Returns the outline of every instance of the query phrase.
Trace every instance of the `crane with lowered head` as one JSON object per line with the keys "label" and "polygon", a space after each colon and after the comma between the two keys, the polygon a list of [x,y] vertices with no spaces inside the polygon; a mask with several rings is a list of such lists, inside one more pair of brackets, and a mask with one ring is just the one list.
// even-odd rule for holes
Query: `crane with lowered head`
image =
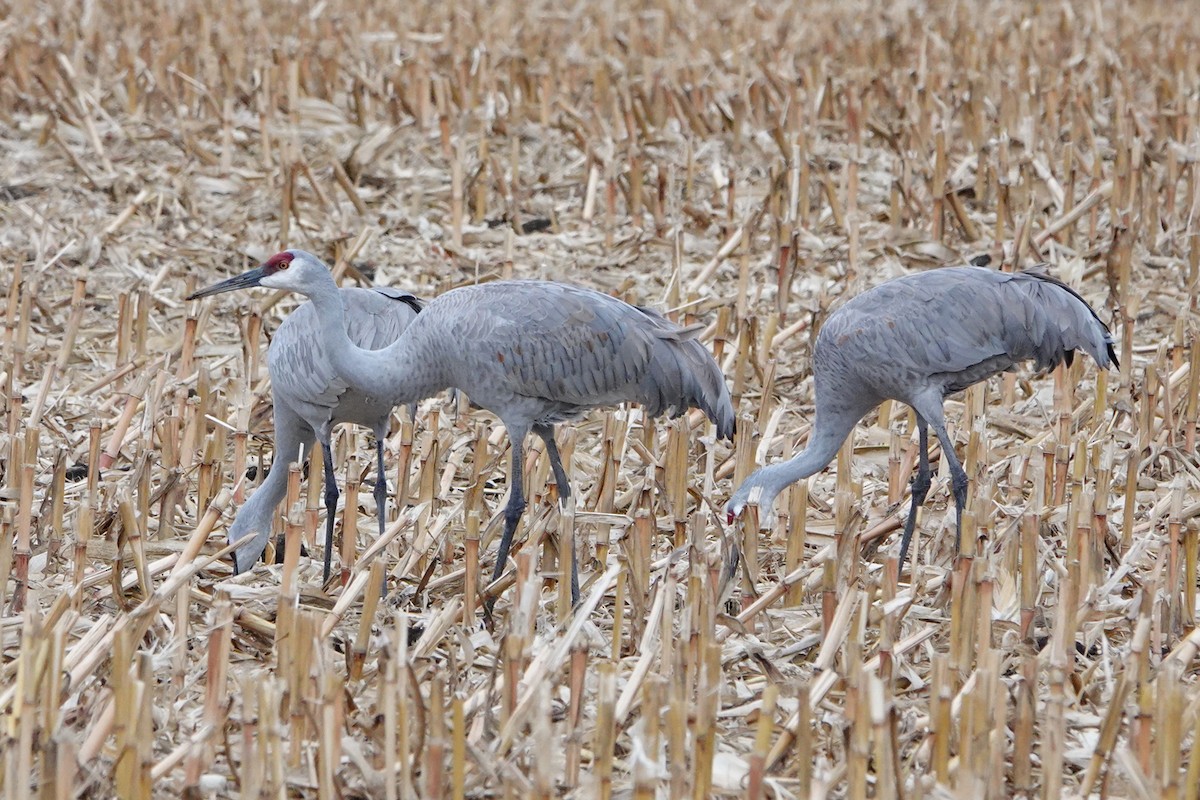
{"label": "crane with lowered head", "polygon": [[956,530],[959,541],[968,481],[944,422],[943,398],[1032,359],[1039,373],[1072,361],[1076,350],[1084,351],[1102,368],[1118,365],[1113,338],[1094,310],[1075,290],[1047,273],[1043,264],[1011,274],[974,266],[942,268],[889,280],[854,297],[830,315],[817,335],[812,357],[815,415],[806,449],[789,459],[760,468],[741,483],[725,506],[729,525],[755,499],[765,520],[780,490],[825,468],[859,420],[886,399],[902,401],[915,410],[920,463],[912,484],[912,501],[902,534],[899,562],[903,567],[914,528],[917,508],[923,503],[931,484],[927,429],[933,428],[950,473],[956,512]]}

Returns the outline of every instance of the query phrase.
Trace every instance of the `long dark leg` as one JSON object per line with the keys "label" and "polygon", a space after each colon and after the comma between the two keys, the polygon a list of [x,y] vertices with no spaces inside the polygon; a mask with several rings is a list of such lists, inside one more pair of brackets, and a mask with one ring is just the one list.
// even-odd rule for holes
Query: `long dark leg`
{"label": "long dark leg", "polygon": [[386,426],[375,431],[377,464],[377,475],[373,495],[377,509],[378,534],[381,540],[384,534],[385,528],[386,505],[388,494],[384,453],[384,440],[386,436]]}
{"label": "long dark leg", "polygon": [[514,535],[526,505],[523,489],[523,442],[528,431],[525,427],[518,428],[506,425],[510,437],[511,455],[511,464],[509,480],[510,493],[505,509],[505,525],[497,553],[492,581],[497,580],[503,574]]}
{"label": "long dark leg", "polygon": [[928,426],[923,416],[916,412],[917,425],[919,437],[919,464],[917,473],[911,484],[911,505],[902,536],[900,553],[899,566],[902,571],[905,562],[911,539],[913,535],[918,508],[923,504],[931,484],[931,471],[928,450]]}
{"label": "long dark leg", "polygon": [[[561,457],[556,444],[553,426],[547,425],[535,425],[532,430],[544,441],[555,479],[561,505],[565,507],[571,495],[571,491],[568,477],[562,464]],[[572,606],[579,605],[579,585],[576,547],[572,547],[570,586]]]}
{"label": "long dark leg", "polygon": [[[377,475],[373,495],[377,509],[378,537],[382,540],[385,529],[386,505],[388,494],[384,453],[384,443],[387,433],[388,423],[385,419],[383,424],[374,430],[376,445]],[[387,598],[387,574],[385,569],[382,579],[381,597]],[[343,535],[347,535],[344,530]]]}
{"label": "long dark leg", "polygon": [[326,529],[323,574],[323,582],[328,582],[331,572],[331,560],[333,548],[335,516],[339,494],[336,482],[331,445],[329,437],[325,437],[322,441],[322,448],[324,456],[324,496],[326,508]]}
{"label": "long dark leg", "polygon": [[560,502],[564,502],[572,495],[568,477],[566,473],[556,444],[554,428],[549,425],[535,425],[532,429],[545,443],[547,454],[549,458],[555,480]]}
{"label": "long dark leg", "polygon": [[962,520],[967,497],[968,477],[955,452],[954,444],[940,418],[933,426],[941,445],[943,458],[950,469],[952,485],[956,508],[956,551],[961,548]]}
{"label": "long dark leg", "polygon": [[940,396],[935,402],[926,398],[919,408],[914,407],[918,414],[923,416],[938,438],[941,446],[943,462],[949,467],[956,510],[956,549],[961,545],[962,516],[966,505],[968,477],[956,455],[953,442],[945,426],[942,403]]}

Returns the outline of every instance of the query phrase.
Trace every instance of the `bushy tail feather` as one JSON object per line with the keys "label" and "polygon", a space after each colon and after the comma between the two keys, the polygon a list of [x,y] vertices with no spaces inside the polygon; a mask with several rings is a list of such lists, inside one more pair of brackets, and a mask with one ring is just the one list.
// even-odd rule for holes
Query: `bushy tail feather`
{"label": "bushy tail feather", "polygon": [[728,387],[722,370],[706,347],[698,341],[694,339],[684,343],[684,351],[691,368],[689,373],[699,389],[695,393],[695,406],[700,408],[716,426],[718,437],[732,441],[736,426],[736,417]]}
{"label": "bushy tail feather", "polygon": [[728,388],[720,368],[707,348],[693,337],[675,338],[659,340],[651,367],[642,385],[649,413],[653,415],[669,411],[677,415],[691,408],[699,408],[716,426],[719,437],[732,440],[735,429],[735,416]]}
{"label": "bushy tail feather", "polygon": [[735,430],[735,414],[724,375],[712,354],[697,338],[704,326],[698,323],[682,327],[669,320],[656,310],[638,306],[639,310],[655,323],[657,339],[648,372],[641,384],[643,402],[652,416],[670,411],[675,417],[691,408],[699,408],[716,426],[719,437],[732,441]]}
{"label": "bushy tail feather", "polygon": [[1086,300],[1068,285],[1048,274],[1044,269],[1045,265],[1036,265],[1023,272],[1036,280],[1027,287],[1041,297],[1041,306],[1057,321],[1058,335],[1054,342],[1062,347],[1052,354],[1038,354],[1039,365],[1049,356],[1049,367],[1061,360],[1070,365],[1073,359],[1073,350],[1080,349],[1090,355],[1101,368],[1119,367],[1114,340],[1109,329]]}

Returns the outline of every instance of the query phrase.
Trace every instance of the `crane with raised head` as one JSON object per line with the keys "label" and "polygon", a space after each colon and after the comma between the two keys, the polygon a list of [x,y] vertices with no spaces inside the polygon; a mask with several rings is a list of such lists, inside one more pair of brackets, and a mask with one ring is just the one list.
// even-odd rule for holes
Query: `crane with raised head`
{"label": "crane with raised head", "polygon": [[887,398],[904,402],[915,411],[920,463],[912,484],[912,501],[902,535],[899,562],[903,567],[915,524],[916,511],[924,501],[931,484],[927,429],[935,432],[950,475],[956,510],[956,529],[959,542],[968,481],[944,422],[943,398],[1031,359],[1040,373],[1064,363],[1071,365],[1076,349],[1085,352],[1102,368],[1118,365],[1113,339],[1107,327],[1080,294],[1038,266],[1010,274],[979,267],[948,267],[896,278],[859,294],[831,314],[817,335],[811,358],[816,412],[806,449],[788,460],[762,467],[743,481],[726,505],[727,525],[755,498],[765,521],[781,489],[826,468],[858,421]]}
{"label": "crane with raised head", "polygon": [[[329,581],[336,507],[339,498],[331,447],[332,428],[343,421],[369,427],[375,436],[377,476],[373,492],[380,537],[383,533],[387,493],[383,445],[393,404],[378,396],[352,388],[340,375],[334,363],[335,354],[324,337],[317,307],[305,302],[283,320],[269,345],[267,359],[272,393],[275,434],[274,463],[262,484],[241,507],[228,531],[229,543],[247,539],[247,543],[232,553],[235,572],[247,570],[262,553],[270,535],[275,510],[286,493],[288,463],[318,440],[323,452],[324,488],[326,519],[323,579]],[[336,291],[344,308],[344,334],[358,347],[377,349],[395,342],[423,308],[421,301],[412,294],[387,287],[364,288],[348,287]],[[192,293],[187,299],[192,300],[258,285],[237,276]]]}
{"label": "crane with raised head", "polygon": [[[653,310],[634,306],[609,295],[565,283],[525,280],[498,281],[456,288],[432,300],[391,346],[377,350],[362,349],[345,332],[347,312],[328,268],[317,257],[300,249],[278,252],[259,267],[230,280],[239,287],[256,285],[299,292],[310,299],[321,330],[320,337],[343,380],[354,389],[393,404],[412,403],[450,387],[464,392],[473,403],[494,413],[503,423],[511,442],[510,491],[492,580],[502,576],[516,528],[526,506],[522,476],[524,440],[531,431],[544,441],[561,503],[570,497],[570,484],[554,439],[554,425],[578,418],[585,410],[628,402],[641,403],[650,417],[668,413],[676,416],[699,407],[715,425],[718,437],[732,439],[735,416],[724,376],[712,355],[697,338],[699,326],[680,327]],[[579,600],[577,561],[572,558],[570,582],[573,603]]]}

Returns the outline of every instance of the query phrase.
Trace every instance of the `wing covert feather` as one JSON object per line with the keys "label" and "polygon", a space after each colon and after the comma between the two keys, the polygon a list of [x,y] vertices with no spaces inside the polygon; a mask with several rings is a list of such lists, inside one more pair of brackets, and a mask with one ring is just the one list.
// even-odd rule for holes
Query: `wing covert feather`
{"label": "wing covert feather", "polygon": [[429,308],[445,339],[454,339],[456,361],[464,365],[458,378],[467,392],[485,405],[499,406],[509,399],[543,403],[561,413],[630,401],[643,403],[652,416],[668,411],[679,413],[692,406],[704,409],[722,430],[731,430],[733,413],[723,379],[711,355],[694,338],[694,331],[686,331],[658,314],[638,308],[605,294],[565,284],[536,281],[493,282],[455,290],[440,297]]}

